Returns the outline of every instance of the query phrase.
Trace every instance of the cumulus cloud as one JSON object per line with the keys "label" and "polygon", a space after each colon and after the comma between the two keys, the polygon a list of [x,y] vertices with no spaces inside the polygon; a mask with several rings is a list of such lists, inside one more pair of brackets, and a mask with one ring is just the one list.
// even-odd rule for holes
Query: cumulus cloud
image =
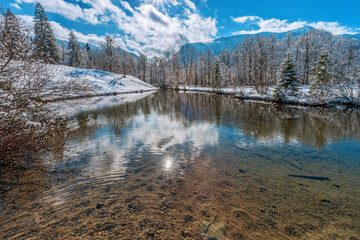
{"label": "cumulus cloud", "polygon": [[65,16],[67,18],[71,20],[75,20],[79,18],[84,18],[84,11],[77,5],[71,4],[66,2],[62,0],[17,0],[15,1],[19,4],[26,3],[35,3],[39,2],[47,11],[61,14]]}
{"label": "cumulus cloud", "polygon": [[[121,44],[123,44],[125,49],[130,49],[135,53],[144,53],[150,57],[161,54],[167,50],[179,50],[182,45],[189,42],[209,41],[217,35],[216,18],[207,17],[202,17],[197,10],[196,5],[190,0],[176,0],[168,1],[175,7],[181,4],[182,10],[184,11],[171,17],[165,10],[160,10],[150,3],[143,3],[137,6],[132,6],[126,1],[121,0],[117,1],[118,5],[113,4],[112,0],[78,0],[74,3],[68,3],[67,0],[14,0],[19,4],[40,2],[46,11],[59,14],[73,21],[77,20],[96,25],[100,25],[110,23],[115,23],[118,27],[119,32],[124,32],[123,36],[117,38]],[[81,2],[87,6],[82,8],[77,4]],[[84,40],[88,41],[89,35],[85,35]],[[90,39],[96,39],[95,36]]]}
{"label": "cumulus cloud", "polygon": [[135,41],[141,44],[140,50],[138,51],[150,56],[157,55],[169,49],[179,50],[182,45],[188,42],[209,41],[211,37],[216,35],[217,31],[216,24],[216,20],[212,18],[203,18],[197,13],[188,13],[185,18],[172,17],[159,11],[153,6],[149,4],[143,4],[136,8],[132,17],[127,18],[125,22],[120,22],[118,25],[122,27],[123,31]]}
{"label": "cumulus cloud", "polygon": [[322,21],[318,22],[314,22],[300,21],[290,22],[287,20],[282,20],[274,18],[268,19],[264,19],[260,17],[256,16],[243,16],[241,17],[233,18],[233,21],[242,24],[252,24],[257,26],[259,28],[256,30],[243,30],[232,33],[235,35],[244,34],[254,34],[262,32],[275,32],[275,33],[291,31],[302,27],[309,26],[319,29],[322,29],[330,32],[335,35],[346,34],[353,34],[358,33],[350,28],[345,26],[341,26],[338,22],[324,22]]}

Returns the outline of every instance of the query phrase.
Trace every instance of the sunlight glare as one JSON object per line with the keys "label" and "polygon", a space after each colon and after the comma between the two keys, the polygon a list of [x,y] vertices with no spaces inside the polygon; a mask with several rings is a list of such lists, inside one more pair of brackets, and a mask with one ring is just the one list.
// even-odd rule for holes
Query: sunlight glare
{"label": "sunlight glare", "polygon": [[165,161],[165,171],[170,171],[172,169],[173,163],[173,159],[169,158],[168,157]]}

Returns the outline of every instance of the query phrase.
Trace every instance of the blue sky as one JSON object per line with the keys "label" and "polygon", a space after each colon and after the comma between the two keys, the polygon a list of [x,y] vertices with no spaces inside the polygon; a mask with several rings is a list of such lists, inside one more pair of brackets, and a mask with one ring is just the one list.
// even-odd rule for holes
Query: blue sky
{"label": "blue sky", "polygon": [[225,0],[92,0],[5,0],[3,8],[10,8],[28,24],[32,24],[32,19],[35,3],[40,2],[47,12],[57,38],[61,40],[66,40],[70,31],[74,31],[80,41],[98,45],[107,33],[115,36],[119,45],[124,49],[137,53],[144,53],[150,57],[161,53],[168,49],[178,50],[184,44],[188,42],[204,42],[211,41],[217,37],[230,36],[236,34],[249,34],[267,31],[274,32],[283,32],[309,25],[327,30],[335,34],[354,34],[360,32],[360,18],[358,17],[360,8],[360,0],[325,1],[309,0],[296,1],[242,0],[235,1]]}

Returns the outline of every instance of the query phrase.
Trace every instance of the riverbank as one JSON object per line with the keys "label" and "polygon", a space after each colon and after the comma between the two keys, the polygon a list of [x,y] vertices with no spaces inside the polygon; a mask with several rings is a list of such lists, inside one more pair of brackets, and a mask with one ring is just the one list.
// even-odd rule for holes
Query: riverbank
{"label": "riverbank", "polygon": [[[155,91],[159,89],[133,76],[113,73],[94,69],[85,69],[62,66],[48,66],[52,76],[54,76],[50,81],[49,87],[43,91],[41,98],[44,101],[54,101],[83,98],[99,96],[114,95],[120,94],[139,93],[151,91]],[[64,83],[71,86],[76,85],[72,88],[63,88],[62,86]]]}
{"label": "riverbank", "polygon": [[[345,94],[341,93],[340,90],[334,89],[329,93],[328,97],[319,98],[311,97],[309,93],[310,91],[310,86],[302,86],[299,88],[299,92],[297,96],[288,96],[280,101],[281,100],[277,100],[272,96],[274,95],[275,87],[270,87],[267,94],[261,94],[257,93],[255,87],[249,87],[223,88],[220,90],[215,90],[209,87],[180,86],[176,88],[174,87],[169,89],[176,90],[187,91],[202,92],[213,93],[225,95],[230,95],[238,99],[247,100],[252,100],[286,104],[306,106],[314,106],[312,107],[321,106],[346,105],[356,106],[360,106],[360,99],[350,97]],[[351,90],[358,94],[359,90],[358,87]]]}
{"label": "riverbank", "polygon": [[[0,99],[4,103],[15,98],[15,95],[26,95],[35,100],[43,102],[59,101],[64,100],[101,96],[134,93],[139,93],[158,90],[159,89],[133,76],[114,73],[93,69],[85,69],[72,67],[61,65],[55,65],[35,63],[25,67],[23,62],[14,62],[11,66],[12,69],[20,69],[18,75],[22,77],[13,77],[3,81],[3,84],[11,83],[11,90],[5,90],[0,87]],[[24,75],[20,73],[25,72]]]}

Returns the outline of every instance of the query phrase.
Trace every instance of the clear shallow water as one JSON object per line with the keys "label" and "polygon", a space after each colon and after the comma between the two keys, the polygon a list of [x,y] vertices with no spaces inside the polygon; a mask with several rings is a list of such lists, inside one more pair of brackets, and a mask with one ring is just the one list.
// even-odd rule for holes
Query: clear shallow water
{"label": "clear shallow water", "polygon": [[[360,110],[343,109],[299,108],[252,102],[241,102],[228,97],[194,93],[159,92],[133,102],[117,104],[118,98],[108,97],[109,104],[78,114],[69,123],[71,133],[61,161],[44,161],[47,170],[32,169],[21,173],[11,173],[1,177],[0,236],[6,239],[169,239],[360,239]],[[325,179],[308,179],[309,175]]]}

